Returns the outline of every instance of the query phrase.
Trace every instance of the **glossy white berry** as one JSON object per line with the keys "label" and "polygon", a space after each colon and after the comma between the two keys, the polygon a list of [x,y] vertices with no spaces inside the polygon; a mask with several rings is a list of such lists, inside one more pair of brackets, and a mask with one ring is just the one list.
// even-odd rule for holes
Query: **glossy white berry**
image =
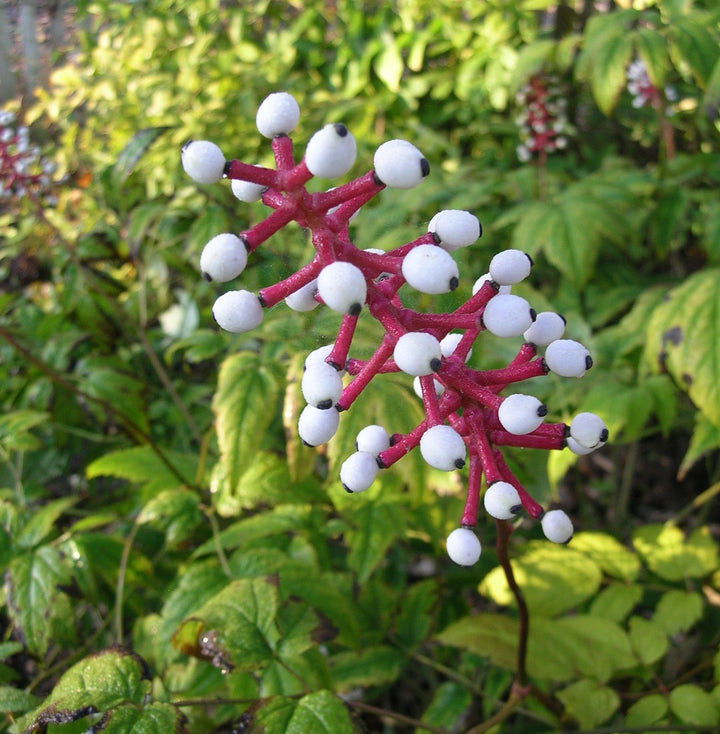
{"label": "glossy white berry", "polygon": [[423,332],[408,332],[399,338],[394,349],[394,359],[398,367],[407,374],[414,376],[430,375],[441,367],[441,351],[439,342],[433,335]]}
{"label": "glossy white berry", "polygon": [[[474,295],[481,289],[485,282],[489,281],[493,282],[491,277],[489,273],[486,273],[478,278],[475,282],[472,289],[472,294]],[[498,289],[498,294],[511,294],[511,286],[500,285]]]}
{"label": "glossy white berry", "polygon": [[355,444],[357,450],[363,452],[369,453],[376,457],[381,452],[390,447],[391,444],[389,435],[384,427],[373,424],[365,427],[358,433]]}
{"label": "glossy white berry", "polygon": [[298,422],[298,433],[302,441],[309,446],[317,446],[325,443],[330,440],[337,430],[339,423],[339,413],[336,409],[322,410],[311,405],[307,405],[300,414]]}
{"label": "glossy white berry", "polygon": [[201,254],[200,268],[204,278],[209,281],[226,282],[235,278],[245,269],[247,262],[247,249],[243,240],[234,234],[228,233],[223,233],[212,238],[205,246]]}
{"label": "glossy white berry", "polygon": [[480,223],[476,216],[467,211],[461,210],[444,210],[434,215],[428,225],[428,231],[435,234],[439,245],[449,252],[471,245],[482,235],[482,229]]}
{"label": "glossy white berry", "polygon": [[321,409],[326,410],[334,406],[339,399],[343,389],[342,378],[336,369],[331,365],[325,362],[317,362],[306,369],[301,380],[301,389],[303,396],[307,403]]}
{"label": "glossy white berry", "polygon": [[266,187],[261,184],[254,183],[238,179],[231,179],[231,188],[232,192],[237,199],[246,203],[251,203],[259,201]]}
{"label": "glossy white berry", "polygon": [[183,147],[181,153],[181,160],[185,172],[198,183],[207,184],[215,183],[223,177],[226,160],[221,150],[216,144],[209,141],[188,141]]}
{"label": "glossy white berry", "polygon": [[490,299],[483,312],[482,319],[485,328],[493,334],[500,337],[513,337],[522,335],[532,324],[535,314],[525,299],[512,294],[499,294]]}
{"label": "glossy white berry", "polygon": [[458,528],[450,533],[446,540],[446,546],[448,555],[452,561],[461,566],[472,566],[479,560],[482,548],[479,540],[474,532],[469,528]]}
{"label": "glossy white berry", "polygon": [[537,346],[545,346],[556,340],[561,339],[564,333],[566,323],[564,318],[559,314],[547,311],[538,313],[534,322],[523,334],[526,341]]}
{"label": "glossy white berry", "polygon": [[317,280],[318,291],[324,303],[333,310],[343,314],[358,315],[365,301],[367,293],[367,286],[364,275],[360,269],[351,263],[336,261],[324,267],[321,271]]}
{"label": "glossy white berry", "polygon": [[[462,334],[456,333],[448,333],[440,342],[441,352],[443,357],[448,357],[454,353],[463,336]],[[467,362],[470,358],[472,354],[472,349],[469,349],[465,362]]]}
{"label": "glossy white berry", "polygon": [[539,399],[531,395],[519,394],[514,394],[505,398],[498,409],[498,417],[504,429],[513,435],[522,435],[532,432],[541,425],[547,413],[547,408]]}
{"label": "glossy white berry", "polygon": [[300,116],[300,111],[297,101],[290,94],[283,92],[277,92],[267,96],[259,106],[256,116],[256,125],[259,131],[264,137],[271,138],[281,135],[287,135],[296,127]]}
{"label": "glossy white berry", "polygon": [[565,440],[568,449],[573,453],[579,456],[584,456],[591,453],[596,449],[590,448],[586,448],[579,444],[572,436],[568,436]]}
{"label": "glossy white berry", "polygon": [[464,440],[452,427],[445,425],[436,425],[426,430],[420,441],[420,452],[426,462],[431,466],[443,471],[450,471],[461,468],[465,465],[466,449]]}
{"label": "glossy white berry", "polygon": [[314,350],[309,353],[304,362],[304,369],[308,369],[313,365],[319,363],[324,363],[326,359],[331,353],[334,347],[333,343],[325,345]]}
{"label": "glossy white berry", "polygon": [[518,283],[527,278],[530,273],[533,264],[531,258],[525,253],[516,249],[510,249],[498,253],[492,258],[489,268],[489,273],[492,279],[499,285],[513,285]]}
{"label": "glossy white berry", "polygon": [[601,418],[595,414],[588,412],[583,412],[576,415],[571,422],[570,427],[570,435],[582,448],[593,450],[605,444],[608,439],[608,430],[605,424]]}
{"label": "glossy white berry", "polygon": [[493,517],[500,520],[508,520],[513,518],[518,515],[522,508],[519,494],[515,487],[507,482],[503,481],[496,481],[487,488],[484,497],[484,506],[487,512]]}
{"label": "glossy white berry", "polygon": [[307,312],[312,310],[320,304],[315,297],[317,290],[317,278],[310,282],[285,298],[285,302],[292,310],[300,312]]}
{"label": "glossy white berry", "polygon": [[566,513],[562,510],[552,510],[543,514],[541,521],[542,530],[547,539],[553,542],[562,544],[568,542],[572,537],[574,530],[572,522]]}
{"label": "glossy white berry", "polygon": [[345,174],[352,166],[355,160],[357,151],[355,139],[346,126],[340,123],[327,125],[313,135],[308,143],[305,154],[305,162],[309,171],[314,175],[322,178],[331,179]]}
{"label": "glossy white berry", "polygon": [[429,173],[429,164],[420,151],[408,141],[395,139],[386,142],[379,146],[374,155],[374,167],[376,176],[386,185],[393,188],[406,189],[412,188],[419,184]]}
{"label": "glossy white berry", "polygon": [[212,309],[213,316],[220,327],[225,330],[234,333],[244,333],[257,327],[263,319],[263,309],[257,295],[245,290],[234,290],[221,295],[215,302]]}
{"label": "glossy white berry", "polygon": [[375,455],[369,452],[363,451],[357,451],[345,460],[341,466],[340,477],[344,489],[349,492],[362,492],[369,488],[375,479],[379,469]]}
{"label": "glossy white berry", "polygon": [[457,264],[445,250],[435,245],[420,245],[413,248],[404,258],[402,264],[402,274],[410,286],[423,293],[430,294],[440,294],[449,292],[457,288],[459,275]]}
{"label": "glossy white berry", "polygon": [[547,365],[550,370],[563,377],[582,377],[593,364],[588,350],[577,341],[565,339],[559,339],[552,342],[547,346],[544,357]]}
{"label": "glossy white berry", "polygon": [[[423,399],[422,388],[420,381],[420,377],[416,376],[413,380],[413,388],[415,393],[419,398]],[[433,378],[433,384],[435,391],[436,396],[439,397],[442,395],[445,389],[443,385],[437,380]]]}

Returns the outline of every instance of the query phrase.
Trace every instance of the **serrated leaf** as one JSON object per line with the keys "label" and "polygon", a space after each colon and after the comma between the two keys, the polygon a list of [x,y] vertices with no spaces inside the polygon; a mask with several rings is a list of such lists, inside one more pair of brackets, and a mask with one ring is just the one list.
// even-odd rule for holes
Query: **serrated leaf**
{"label": "serrated leaf", "polygon": [[709,420],[703,413],[699,412],[695,414],[695,423],[688,447],[680,465],[677,476],[680,481],[684,478],[693,465],[704,456],[714,450],[720,447],[720,428]]}
{"label": "serrated leaf", "polygon": [[98,724],[99,730],[106,731],[112,734],[180,734],[187,731],[185,725],[186,719],[181,710],[172,704],[155,702],[141,708],[135,705],[122,705],[107,712]]}
{"label": "serrated leaf", "polygon": [[717,378],[720,360],[720,269],[706,269],[691,276],[683,283],[671,291],[665,301],[656,308],[648,325],[645,357],[652,370],[667,369],[678,385],[687,391],[691,399],[713,424],[720,427],[720,382]]}
{"label": "serrated leaf", "polygon": [[658,661],[666,652],[669,646],[669,641],[667,635],[663,629],[653,621],[637,616],[632,616],[629,621],[629,634],[632,647],[642,664],[648,666]]}
{"label": "serrated leaf", "polygon": [[354,728],[345,705],[329,691],[321,690],[307,695],[298,700],[287,698],[273,698],[256,713],[250,729],[250,734],[354,734]]}
{"label": "serrated leaf", "polygon": [[[472,702],[472,696],[466,687],[451,681],[447,681],[437,686],[433,693],[433,697],[421,718],[422,722],[435,728],[450,731],[455,731],[460,729],[459,723],[461,718],[468,710]],[[425,734],[427,730],[419,727],[415,729],[415,734]]]}
{"label": "serrated leaf", "polygon": [[52,501],[40,507],[36,507],[28,522],[16,537],[15,542],[18,547],[28,549],[33,547],[42,541],[49,534],[58,518],[77,502],[77,498],[69,497]]}
{"label": "serrated leaf", "polygon": [[582,532],[575,535],[572,541],[572,549],[583,553],[593,560],[606,574],[627,581],[636,579],[640,569],[640,562],[636,555],[623,545],[614,537],[605,533],[595,532]]}
{"label": "serrated leaf", "polygon": [[236,487],[241,476],[254,459],[263,442],[265,434],[278,412],[284,386],[282,369],[278,365],[254,353],[242,352],[225,359],[220,367],[217,390],[214,396],[212,405],[216,418],[217,432],[222,464],[230,487]]}
{"label": "serrated leaf", "polygon": [[668,704],[667,699],[664,695],[658,694],[651,694],[643,697],[637,701],[629,708],[625,718],[626,725],[630,727],[636,727],[649,726],[660,722],[666,714],[668,710]]}
{"label": "serrated leaf", "polygon": [[427,638],[433,623],[433,612],[439,601],[439,590],[437,582],[433,579],[427,579],[410,586],[400,602],[400,609],[394,623],[396,637],[404,647],[408,648],[421,643]]}
{"label": "serrated leaf", "polygon": [[642,587],[635,585],[627,585],[616,583],[612,583],[601,591],[592,602],[590,612],[593,616],[602,617],[618,623],[622,622],[642,598]]}
{"label": "serrated leaf", "polygon": [[669,700],[671,710],[681,721],[700,726],[710,726],[717,725],[720,720],[720,712],[713,696],[695,684],[682,684],[670,691]]}
{"label": "serrated leaf", "polygon": [[24,409],[10,412],[0,416],[0,443],[6,451],[29,451],[39,448],[40,440],[30,432],[34,428],[44,425],[49,421],[49,414],[45,412]]}
{"label": "serrated leaf", "polygon": [[44,731],[47,725],[77,720],[93,712],[103,712],[127,702],[140,705],[150,690],[150,681],[144,661],[138,656],[123,648],[113,647],[79,661],[65,672],[41,707],[23,720],[19,729],[26,734],[37,731]]}
{"label": "serrated leaf", "polygon": [[400,673],[407,661],[406,656],[396,648],[385,645],[369,647],[360,651],[348,651],[339,653],[333,656],[330,662],[332,678],[339,690],[345,691],[355,687],[361,687],[379,685],[394,681]]}
{"label": "serrated leaf", "polygon": [[35,707],[39,704],[41,699],[23,690],[5,685],[0,685],[0,713],[23,713]]}
{"label": "serrated leaf", "polygon": [[143,508],[137,518],[138,524],[151,524],[165,532],[167,545],[172,547],[188,538],[196,526],[202,521],[203,515],[200,509],[200,498],[196,493],[186,489],[172,489],[163,491],[151,499]]}
{"label": "serrated leaf", "polygon": [[703,598],[698,592],[689,592],[678,590],[671,590],[664,593],[657,604],[652,618],[655,623],[669,635],[674,635],[680,632],[688,632],[703,615]]}
{"label": "serrated leaf", "polygon": [[608,720],[620,705],[620,698],[614,690],[606,686],[602,686],[592,679],[584,678],[557,692],[557,696],[563,703],[571,716],[580,723],[581,727],[589,729],[597,726]]}

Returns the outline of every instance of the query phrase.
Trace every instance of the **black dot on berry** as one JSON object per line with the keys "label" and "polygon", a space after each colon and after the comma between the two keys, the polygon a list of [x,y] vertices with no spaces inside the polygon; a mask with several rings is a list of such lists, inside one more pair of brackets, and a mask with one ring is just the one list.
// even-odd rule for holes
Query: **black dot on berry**
{"label": "black dot on berry", "polygon": [[380,178],[374,170],[372,173],[373,182],[378,186],[381,187],[385,187],[385,184]]}
{"label": "black dot on berry", "polygon": [[530,308],[530,315],[532,322],[535,322],[537,317],[537,312],[532,308]]}
{"label": "black dot on berry", "polygon": [[566,318],[561,314],[558,314],[558,315],[566,326],[567,323]]}
{"label": "black dot on berry", "polygon": [[449,288],[452,292],[454,290],[458,287],[459,283],[459,279],[458,278],[453,276],[450,280],[449,283]]}
{"label": "black dot on berry", "polygon": [[206,272],[203,271],[202,273],[202,277],[208,282],[212,282],[212,278],[210,274]]}
{"label": "black dot on berry", "polygon": [[441,368],[442,364],[442,362],[440,358],[433,358],[430,363],[430,366],[433,372],[437,372]]}
{"label": "black dot on berry", "polygon": [[348,486],[343,483],[342,486],[344,490],[348,493],[353,493],[353,492]]}
{"label": "black dot on berry", "polygon": [[593,365],[593,361],[590,355],[587,355],[585,361],[586,369],[590,369]]}
{"label": "black dot on berry", "polygon": [[184,143],[181,149],[182,152],[185,152],[193,142],[192,138]]}
{"label": "black dot on berry", "polygon": [[322,410],[326,410],[332,407],[333,405],[332,399],[327,399],[321,401],[317,403],[316,407]]}
{"label": "black dot on berry", "polygon": [[465,460],[463,459],[458,459],[454,461],[454,466],[458,469],[462,469],[465,465]]}
{"label": "black dot on berry", "polygon": [[265,302],[262,294],[260,293],[258,293],[258,297],[257,295],[258,300],[263,308],[266,308],[267,304]]}
{"label": "black dot on berry", "polygon": [[483,233],[482,223],[478,222],[479,230],[479,237],[482,237]]}
{"label": "black dot on berry", "polygon": [[539,417],[543,417],[547,415],[548,411],[547,407],[543,404],[539,406],[537,410],[537,414]]}
{"label": "black dot on berry", "polygon": [[534,262],[532,258],[528,253],[524,253],[527,258],[529,262],[531,267],[534,265]]}
{"label": "black dot on berry", "polygon": [[430,167],[429,163],[426,158],[421,158],[420,162],[420,166],[423,177],[426,177],[430,172]]}
{"label": "black dot on berry", "polygon": [[226,177],[229,175],[230,168],[232,163],[232,161],[226,161],[223,167],[223,176]]}
{"label": "black dot on berry", "polygon": [[353,303],[350,307],[348,311],[348,315],[353,316],[358,316],[360,313],[362,309],[362,304],[358,303]]}
{"label": "black dot on berry", "polygon": [[600,436],[600,441],[603,442],[607,442],[607,441],[609,437],[609,432],[607,428],[605,428],[601,431]]}
{"label": "black dot on berry", "polygon": [[251,251],[250,245],[245,236],[241,235],[240,238],[245,247],[247,252],[250,253]]}
{"label": "black dot on berry", "polygon": [[385,469],[386,467],[383,461],[379,455],[376,458],[376,462],[379,468],[381,469]]}
{"label": "black dot on berry", "polygon": [[334,128],[336,132],[339,137],[346,137],[348,133],[348,129],[344,124],[340,123],[334,124]]}

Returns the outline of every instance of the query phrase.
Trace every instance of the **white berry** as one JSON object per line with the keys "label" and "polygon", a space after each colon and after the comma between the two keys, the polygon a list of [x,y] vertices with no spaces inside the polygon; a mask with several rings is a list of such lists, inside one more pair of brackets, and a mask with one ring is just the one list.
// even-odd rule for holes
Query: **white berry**
{"label": "white berry", "polygon": [[363,452],[367,452],[376,457],[382,451],[390,447],[391,444],[389,435],[384,427],[373,424],[365,427],[358,433],[355,444],[357,450]]}
{"label": "white berry", "polygon": [[584,456],[591,453],[595,450],[591,448],[586,448],[579,444],[572,436],[568,436],[565,440],[568,449],[573,453],[579,456]]}
{"label": "white berry", "polygon": [[461,210],[444,210],[435,214],[428,224],[428,231],[435,234],[439,245],[444,249],[450,252],[472,244],[482,235],[482,229],[479,221],[476,216],[467,211]]}
{"label": "white berry", "polygon": [[522,394],[514,394],[505,398],[498,409],[498,417],[504,429],[513,435],[524,435],[533,431],[541,425],[547,413],[547,408],[540,400],[533,396]]}
{"label": "white berry", "polygon": [[369,488],[375,479],[377,475],[379,468],[375,457],[372,453],[364,451],[358,451],[346,459],[341,466],[340,477],[342,484],[346,491],[351,492],[362,492]]}
{"label": "white berry", "polygon": [[263,308],[256,294],[244,290],[237,290],[228,292],[220,296],[215,302],[212,309],[213,316],[220,327],[225,330],[234,333],[244,333],[257,327],[263,319]]}
{"label": "white berry", "polygon": [[436,425],[426,430],[420,441],[420,452],[426,462],[431,466],[443,471],[450,471],[461,468],[465,465],[466,449],[464,440],[452,427],[445,425]]}
{"label": "white berry", "polygon": [[283,92],[277,92],[267,96],[259,106],[256,116],[256,125],[259,131],[264,137],[271,138],[281,135],[287,135],[295,128],[299,120],[300,110],[297,101],[290,94]]}
{"label": "white berry", "polygon": [[399,338],[394,349],[394,359],[398,367],[407,374],[415,376],[429,375],[440,368],[442,355],[439,342],[433,335],[423,332],[408,332]]}
{"label": "white berry", "polygon": [[[415,393],[419,398],[423,399],[422,388],[419,375],[413,378],[413,388]],[[442,395],[445,389],[443,385],[437,380],[433,378],[433,384],[435,391],[436,396],[439,397]]]}
{"label": "white berry", "polygon": [[566,323],[564,318],[559,314],[547,311],[538,313],[535,320],[528,330],[524,332],[523,336],[527,342],[540,346],[545,346],[556,340],[561,339],[564,333]]}
{"label": "white berry", "polygon": [[423,293],[430,294],[441,294],[449,292],[457,288],[459,274],[457,264],[445,250],[435,245],[425,245],[415,246],[404,258],[402,264],[402,274],[410,286]]}
{"label": "white berry", "polygon": [[319,274],[317,281],[318,291],[324,303],[333,310],[343,314],[358,315],[365,301],[367,293],[367,284],[361,270],[356,266],[350,263],[340,261],[336,261],[324,267]]}
{"label": "white berry", "polygon": [[608,430],[602,419],[598,416],[589,412],[584,412],[576,415],[573,419],[570,425],[570,435],[582,448],[593,450],[605,444],[608,438]]}
{"label": "white berry", "polygon": [[483,312],[482,319],[485,328],[493,334],[500,337],[513,337],[522,335],[532,324],[535,314],[525,299],[512,294],[499,294],[490,299]]}
{"label": "white berry", "polygon": [[238,179],[231,179],[231,188],[232,192],[237,199],[246,203],[252,203],[258,201],[261,197],[266,188],[264,185]]}
{"label": "white berry", "polygon": [[247,263],[247,249],[243,240],[234,234],[228,233],[223,233],[212,238],[205,246],[201,254],[200,263],[200,268],[203,275],[208,281],[226,282],[235,278],[242,273]]}
{"label": "white berry", "polygon": [[[444,357],[448,357],[454,353],[463,336],[462,334],[454,333],[448,333],[440,342],[441,352]],[[472,349],[469,349],[465,362],[467,362],[470,358],[472,354]]]}
{"label": "white berry", "polygon": [[334,406],[339,399],[343,389],[342,377],[333,366],[325,362],[319,362],[307,368],[303,374],[301,382],[301,391],[307,403],[321,409],[325,410]]}
{"label": "white berry", "polygon": [[547,539],[553,542],[563,544],[568,542],[572,537],[574,530],[572,522],[566,513],[562,510],[552,510],[543,514],[541,521],[542,530]]}
{"label": "white berry", "polygon": [[374,165],[375,173],[382,183],[392,188],[407,189],[417,186],[429,173],[429,164],[420,151],[408,141],[395,139],[386,142],[379,146],[374,155]]}
{"label": "white berry", "polygon": [[588,350],[577,341],[565,339],[559,339],[552,342],[547,346],[544,357],[547,365],[550,370],[563,377],[582,377],[593,364]]}
{"label": "white berry", "polygon": [[458,528],[450,533],[446,540],[446,546],[448,555],[452,561],[461,566],[472,566],[479,560],[482,548],[479,540],[473,531],[469,528]]}
{"label": "white berry", "polygon": [[355,139],[344,124],[338,123],[327,125],[313,135],[308,143],[305,154],[305,162],[309,171],[314,175],[322,178],[331,179],[345,174],[352,166],[355,160],[357,151]]}
{"label": "white berry", "polygon": [[522,507],[519,494],[515,487],[504,481],[496,481],[489,486],[486,491],[484,497],[484,505],[487,512],[493,517],[500,520],[508,520],[513,518],[521,511]]}
{"label": "white berry", "polygon": [[315,297],[317,290],[317,278],[310,282],[285,298],[285,303],[293,310],[299,312],[307,312],[312,310],[320,304]]}
{"label": "white berry", "polygon": [[531,258],[525,253],[516,249],[510,249],[498,253],[492,258],[489,268],[489,273],[492,279],[499,285],[513,285],[518,283],[525,279],[530,273],[532,262]]}
{"label": "white berry", "polygon": [[331,353],[334,347],[333,343],[318,348],[309,353],[304,362],[304,369],[309,369],[313,365],[319,363],[324,363],[326,359]]}
{"label": "white berry", "polygon": [[189,141],[183,147],[181,153],[181,160],[185,172],[198,183],[207,184],[215,183],[223,177],[226,160],[221,150],[216,144],[209,141]]}
{"label": "white berry", "polygon": [[299,417],[298,424],[298,433],[302,441],[309,446],[317,446],[325,443],[330,440],[337,430],[339,423],[339,412],[335,409],[323,410],[310,405],[304,408]]}
{"label": "white berry", "polygon": [[[489,273],[486,273],[478,278],[475,282],[472,289],[472,294],[474,295],[481,289],[486,281],[493,282],[493,281]],[[498,289],[498,294],[511,294],[511,286],[507,285],[500,285]]]}

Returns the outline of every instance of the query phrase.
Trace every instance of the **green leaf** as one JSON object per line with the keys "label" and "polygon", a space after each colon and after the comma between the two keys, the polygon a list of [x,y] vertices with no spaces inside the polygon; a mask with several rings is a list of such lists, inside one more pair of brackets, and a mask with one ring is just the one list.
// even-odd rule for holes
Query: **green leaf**
{"label": "green leaf", "polygon": [[15,542],[18,547],[28,549],[35,546],[48,536],[58,518],[77,502],[77,498],[68,497],[52,501],[41,507],[35,508],[30,519],[17,536]]}
{"label": "green leaf", "polygon": [[404,647],[409,648],[425,641],[433,624],[433,613],[439,602],[439,591],[437,582],[433,579],[427,579],[410,586],[400,602],[400,609],[394,623],[396,637]]}
{"label": "green leaf", "polygon": [[282,371],[278,365],[256,353],[242,352],[225,359],[220,367],[217,390],[214,396],[212,406],[216,416],[217,433],[225,475],[230,487],[236,487],[241,476],[251,464],[262,444],[266,432],[278,413],[284,388]]}
{"label": "green leaf", "polygon": [[138,524],[151,524],[163,530],[166,535],[166,542],[168,546],[175,546],[188,538],[196,526],[201,522],[203,517],[200,507],[200,499],[196,493],[186,489],[173,489],[160,492],[144,506],[137,519]]}
{"label": "green leaf", "polygon": [[136,655],[121,647],[112,647],[80,661],[64,673],[49,696],[45,700],[40,708],[27,717],[19,728],[26,734],[37,731],[44,731],[47,725],[72,721],[82,718],[93,712],[103,712],[128,702],[141,706],[150,689],[150,681],[144,661]]}
{"label": "green leaf", "polygon": [[704,456],[714,450],[720,447],[720,428],[709,420],[703,413],[699,412],[695,416],[695,424],[689,445],[678,470],[678,480],[682,480],[695,463]]}
{"label": "green leaf", "polygon": [[225,670],[249,671],[259,669],[273,658],[273,647],[277,640],[277,630],[275,624],[278,604],[276,587],[263,577],[233,581],[208,601],[179,627],[172,643],[184,652],[198,658],[212,661],[215,666]]}
{"label": "green leaf", "polygon": [[664,630],[652,620],[648,620],[638,616],[632,616],[629,621],[629,634],[632,647],[642,664],[648,666],[656,662],[664,656],[669,646],[669,640]]}
{"label": "green leaf", "polygon": [[[461,718],[471,706],[472,697],[467,688],[454,682],[447,681],[438,685],[434,691],[432,699],[422,715],[422,722],[435,728],[450,731],[455,731],[460,729],[459,723]],[[414,734],[425,734],[426,729],[416,728]]]}
{"label": "green leaf", "polygon": [[709,31],[707,26],[691,15],[675,17],[669,29],[672,43],[672,49],[680,64],[687,64],[690,68],[701,89],[705,89],[720,55],[717,41]]}
{"label": "green leaf", "polygon": [[593,728],[608,720],[620,705],[620,698],[614,690],[606,686],[601,686],[595,681],[588,678],[584,678],[557,692],[557,697],[562,701],[570,715],[578,721],[582,728]]}
{"label": "green leaf", "polygon": [[381,37],[381,45],[382,51],[377,55],[373,61],[373,68],[380,79],[392,92],[398,92],[404,69],[403,60],[395,40],[389,31],[384,31]]}
{"label": "green leaf", "polygon": [[124,183],[140,160],[154,142],[171,127],[157,127],[145,128],[137,131],[118,155],[113,166],[112,173],[112,180],[117,188]]}
{"label": "green leaf", "polygon": [[23,713],[36,707],[40,703],[41,699],[23,690],[10,686],[0,685],[0,713]]}
{"label": "green leaf", "polygon": [[[533,615],[550,617],[571,609],[593,596],[599,588],[602,578],[602,573],[598,565],[584,554],[569,547],[541,542],[527,543],[527,550],[518,558],[510,561],[517,581],[523,591],[527,605]],[[490,571],[480,584],[479,591],[500,605],[514,604],[514,597],[509,588],[504,573],[499,566]]]}
{"label": "green leaf", "polygon": [[680,632],[688,632],[703,615],[703,598],[698,592],[688,592],[680,590],[671,590],[664,593],[656,605],[652,620],[670,636],[675,635]]}
{"label": "green leaf", "polygon": [[650,368],[667,370],[681,387],[686,390],[698,409],[715,425],[720,427],[720,381],[716,380],[720,369],[720,290],[717,286],[720,281],[720,269],[706,269],[691,276],[668,294],[667,298],[655,310],[648,325],[645,355]]}
{"label": "green leaf", "polygon": [[612,536],[604,533],[596,532],[581,532],[572,537],[572,549],[583,553],[593,560],[606,574],[622,580],[629,581],[636,579],[640,569],[640,561],[635,555]]}
{"label": "green leaf", "polygon": [[122,705],[107,711],[98,725],[102,730],[116,734],[168,734],[172,732],[176,734],[187,731],[185,725],[187,720],[181,710],[172,704],[154,702],[140,708],[135,705]]}
{"label": "green leaf", "polygon": [[713,696],[695,684],[682,684],[673,689],[670,693],[669,699],[671,711],[682,721],[690,724],[702,726],[714,726],[720,722],[720,712]]}
{"label": "green leaf", "polygon": [[656,29],[652,27],[641,27],[636,32],[634,39],[637,47],[637,54],[644,65],[651,83],[660,90],[665,86],[665,80],[669,67],[668,49],[664,36]]}
{"label": "green leaf", "polygon": [[43,546],[12,558],[8,568],[8,609],[11,621],[23,636],[30,651],[43,657],[56,631],[55,626],[58,620],[58,614],[64,613],[65,607],[58,603],[63,594],[59,590],[58,586],[69,581],[70,576],[65,562],[58,550],[50,546]]}
{"label": "green leaf", "polygon": [[359,651],[350,651],[338,653],[332,657],[330,663],[332,678],[339,690],[346,691],[356,687],[360,687],[380,685],[394,681],[398,676],[407,662],[406,656],[396,648],[385,645],[369,647]]}
{"label": "green leaf", "polygon": [[266,734],[354,734],[355,730],[348,712],[343,703],[329,691],[321,690],[308,694],[300,699],[280,698],[271,699],[255,715],[251,731]]}
{"label": "green leaf", "polygon": [[685,539],[681,530],[672,524],[659,525],[652,524],[637,528],[633,534],[633,545],[641,556],[652,572],[669,581],[677,581],[689,578],[703,578],[718,568],[718,548],[706,528],[698,528],[689,538]]}
{"label": "green leaf", "polygon": [[47,424],[49,417],[49,413],[24,409],[10,412],[0,416],[0,443],[6,451],[31,451],[40,447],[40,440],[30,432],[34,428]]}
{"label": "green leaf", "polygon": [[663,717],[667,714],[668,708],[668,702],[666,696],[659,694],[650,694],[641,698],[632,705],[628,710],[625,720],[626,725],[630,727],[635,727],[650,726],[660,722]]}
{"label": "green leaf", "polygon": [[298,656],[314,645],[313,635],[319,626],[319,620],[314,611],[304,604],[298,603],[282,607],[278,613],[277,624],[280,631],[280,640],[277,646],[277,654],[283,659],[289,659]]}
{"label": "green leaf", "polygon": [[625,618],[640,601],[642,597],[642,587],[635,585],[627,585],[616,583],[612,583],[601,591],[592,602],[590,609],[591,615],[605,618],[617,623],[622,622]]}

